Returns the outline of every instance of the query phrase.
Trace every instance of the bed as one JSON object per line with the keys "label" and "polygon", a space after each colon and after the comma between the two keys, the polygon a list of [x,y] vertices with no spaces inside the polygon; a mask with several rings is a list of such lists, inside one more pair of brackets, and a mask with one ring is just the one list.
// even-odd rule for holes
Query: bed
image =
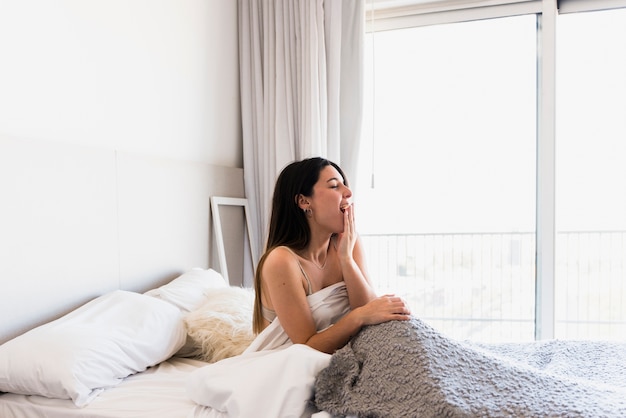
{"label": "bed", "polygon": [[99,297],[59,319],[36,328],[0,346],[0,406],[1,418],[120,418],[333,417],[433,417],[512,416],[611,417],[626,416],[626,344],[617,342],[548,341],[538,343],[486,345],[451,340],[417,319],[365,327],[350,343],[331,356],[302,345],[288,345],[279,349],[256,352],[245,352],[255,338],[251,330],[253,291],[231,286],[214,270],[193,269],[167,284],[142,294],[118,290]]}
{"label": "bed", "polygon": [[[186,395],[185,381],[190,372],[222,358],[239,354],[253,337],[249,326],[241,326],[251,315],[252,292],[247,289],[230,287],[219,273],[211,269],[196,268],[186,272],[167,284],[142,294],[118,290],[100,296],[59,319],[34,329],[0,346],[0,391],[7,392],[0,394],[0,418],[51,417],[103,417],[174,417],[203,416],[193,411],[198,405]],[[206,349],[210,337],[217,338],[224,332],[236,333],[235,337]],[[230,322],[216,316],[218,310],[220,315],[229,315]],[[198,328],[190,328],[195,320]],[[204,332],[204,326],[213,333]],[[230,300],[231,306],[223,307]]]}
{"label": "bed", "polygon": [[[191,375],[209,365],[221,364],[221,360],[239,357],[255,337],[251,329],[254,292],[250,289],[232,286],[215,270],[195,268],[181,275],[168,284],[141,294],[129,291],[117,290],[100,296],[62,317],[27,332],[0,346],[0,418],[28,418],[35,417],[58,418],[78,417],[89,418],[200,418],[246,416],[245,409],[237,412],[209,407],[196,402],[190,394],[189,382]],[[283,389],[273,384],[277,397],[251,401],[273,416],[313,415],[322,416],[308,401],[312,394],[313,380],[305,382],[293,379],[295,369],[289,369],[292,374],[285,376]],[[308,353],[322,359],[321,365],[326,363],[329,356],[301,346]],[[233,375],[231,380],[253,384],[253,380]],[[278,396],[290,400],[284,406]],[[232,401],[239,402],[244,400],[229,396]],[[248,405],[250,400],[246,394],[245,401]],[[262,408],[263,402],[272,404]]]}

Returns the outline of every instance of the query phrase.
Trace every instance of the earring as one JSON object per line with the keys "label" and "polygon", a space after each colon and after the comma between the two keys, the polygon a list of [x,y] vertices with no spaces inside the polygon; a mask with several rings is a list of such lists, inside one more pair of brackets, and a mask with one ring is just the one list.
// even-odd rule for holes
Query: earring
{"label": "earring", "polygon": [[304,209],[304,212],[307,217],[310,218],[312,217],[312,210],[311,208],[308,208]]}

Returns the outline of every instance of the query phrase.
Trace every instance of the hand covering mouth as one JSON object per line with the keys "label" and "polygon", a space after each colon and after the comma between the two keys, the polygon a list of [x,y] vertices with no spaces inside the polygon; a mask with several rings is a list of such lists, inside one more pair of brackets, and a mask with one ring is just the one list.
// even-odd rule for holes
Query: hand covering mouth
{"label": "hand covering mouth", "polygon": [[352,205],[349,203],[344,203],[346,204],[342,204],[340,207],[341,212],[345,212],[346,209],[350,206]]}

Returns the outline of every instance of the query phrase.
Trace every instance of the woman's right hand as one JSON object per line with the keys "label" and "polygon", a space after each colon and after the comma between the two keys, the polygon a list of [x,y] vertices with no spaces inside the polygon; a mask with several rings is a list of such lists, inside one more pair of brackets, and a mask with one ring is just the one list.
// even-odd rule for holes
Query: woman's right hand
{"label": "woman's right hand", "polygon": [[410,309],[406,302],[401,297],[394,295],[388,294],[376,298],[361,307],[355,309],[361,320],[363,325],[373,325],[393,320],[409,320],[411,315]]}

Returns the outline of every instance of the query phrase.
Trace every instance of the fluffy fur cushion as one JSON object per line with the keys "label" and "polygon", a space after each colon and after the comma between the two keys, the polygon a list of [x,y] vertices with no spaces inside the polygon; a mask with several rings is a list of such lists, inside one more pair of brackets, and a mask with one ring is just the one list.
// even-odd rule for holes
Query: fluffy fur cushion
{"label": "fluffy fur cushion", "polygon": [[207,293],[207,299],[203,304],[186,316],[185,321],[188,334],[194,345],[193,356],[208,362],[215,362],[223,359],[241,354],[249,345],[255,336],[252,330],[252,322],[254,295],[253,289],[244,288],[232,286],[220,289],[214,289]]}

